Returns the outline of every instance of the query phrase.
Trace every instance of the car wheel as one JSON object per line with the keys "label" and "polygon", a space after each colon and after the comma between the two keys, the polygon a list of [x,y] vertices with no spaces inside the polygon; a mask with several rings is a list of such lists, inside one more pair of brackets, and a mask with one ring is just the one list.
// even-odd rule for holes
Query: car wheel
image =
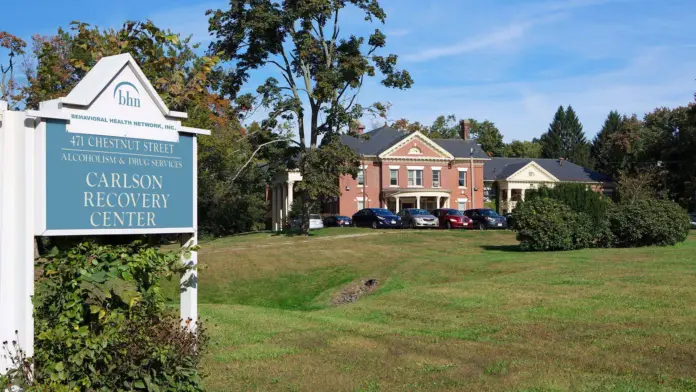
{"label": "car wheel", "polygon": [[411,221],[410,221],[409,225],[410,229],[415,229],[415,227],[416,229],[415,224],[413,220]]}
{"label": "car wheel", "polygon": [[446,229],[449,229],[447,230],[451,229],[451,224],[448,220],[448,222],[446,222]]}
{"label": "car wheel", "polygon": [[378,228],[377,226],[377,222],[375,221],[373,221],[372,224],[372,229],[376,229]]}

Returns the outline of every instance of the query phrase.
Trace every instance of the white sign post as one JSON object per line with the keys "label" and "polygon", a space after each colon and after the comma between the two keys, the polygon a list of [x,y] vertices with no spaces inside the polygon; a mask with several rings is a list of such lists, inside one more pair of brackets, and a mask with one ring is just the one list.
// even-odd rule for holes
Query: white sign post
{"label": "white sign post", "polygon": [[[30,355],[33,351],[33,326],[31,298],[34,286],[34,236],[179,234],[182,246],[197,246],[197,135],[209,135],[211,131],[182,126],[181,122],[188,114],[169,110],[129,53],[102,58],[66,97],[40,103],[40,109],[23,112],[8,111],[7,106],[0,103],[0,300],[0,341],[15,341],[14,331],[18,330],[20,346]],[[181,277],[181,317],[191,330],[195,329],[197,318],[197,272],[193,269]],[[194,268],[198,264],[195,250],[181,262]]]}

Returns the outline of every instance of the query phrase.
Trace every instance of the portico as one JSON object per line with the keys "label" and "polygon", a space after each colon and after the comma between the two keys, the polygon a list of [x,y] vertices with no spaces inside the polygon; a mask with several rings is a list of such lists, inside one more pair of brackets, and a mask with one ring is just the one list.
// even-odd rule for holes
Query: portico
{"label": "portico", "polygon": [[298,170],[294,170],[278,174],[270,186],[271,199],[272,227],[272,231],[282,231],[290,222],[289,216],[294,199],[294,195],[295,183],[299,182],[303,179]]}
{"label": "portico", "polygon": [[382,203],[383,207],[395,212],[397,212],[405,208],[420,208],[430,210],[445,207],[449,207],[450,203],[451,193],[449,190],[440,190],[429,189],[419,190],[398,188],[383,191]]}

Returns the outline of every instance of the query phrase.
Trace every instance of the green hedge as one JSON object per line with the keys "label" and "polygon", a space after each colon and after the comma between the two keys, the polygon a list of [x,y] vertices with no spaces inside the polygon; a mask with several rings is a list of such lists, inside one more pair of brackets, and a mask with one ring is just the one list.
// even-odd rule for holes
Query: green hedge
{"label": "green hedge", "polygon": [[614,245],[620,247],[661,246],[672,245],[685,241],[688,236],[690,228],[690,221],[686,211],[674,202],[663,200],[638,200],[631,204],[618,204],[607,218],[614,236]]}
{"label": "green hedge", "polygon": [[579,249],[591,246],[594,239],[592,221],[587,214],[575,212],[569,207],[559,201],[548,198],[534,198],[519,204],[515,211],[515,218],[517,230],[517,237],[523,250],[530,251],[546,251]]}

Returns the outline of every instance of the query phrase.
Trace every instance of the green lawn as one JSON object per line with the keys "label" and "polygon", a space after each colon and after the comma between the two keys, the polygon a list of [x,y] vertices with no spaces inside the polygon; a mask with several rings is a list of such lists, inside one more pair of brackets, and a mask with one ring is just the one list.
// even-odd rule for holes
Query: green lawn
{"label": "green lawn", "polygon": [[[323,230],[311,238],[258,236],[218,240],[205,243],[198,260],[208,267],[200,273],[199,299],[201,312],[211,336],[210,353],[205,361],[206,385],[210,391],[689,391],[696,390],[696,236],[692,235],[686,243],[676,247],[540,253],[517,253],[513,234],[506,232],[431,231],[396,231],[338,230]],[[377,278],[380,288],[352,305],[330,306],[331,298],[347,285],[368,278]],[[331,235],[371,233],[364,237],[336,238]]]}

